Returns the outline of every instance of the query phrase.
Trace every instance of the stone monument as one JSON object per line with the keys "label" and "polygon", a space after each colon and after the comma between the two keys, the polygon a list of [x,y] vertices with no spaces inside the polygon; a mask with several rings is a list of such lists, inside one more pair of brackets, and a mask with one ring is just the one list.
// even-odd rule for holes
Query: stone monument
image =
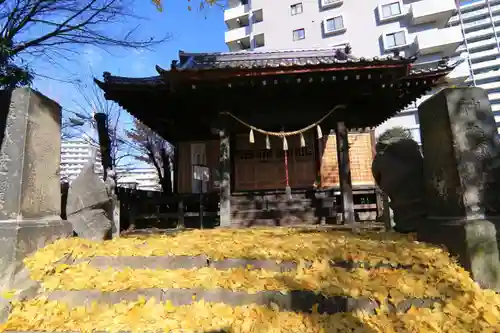
{"label": "stone monument", "polygon": [[[94,161],[92,158],[78,176],[71,184],[69,188],[66,210],[68,220],[72,225],[75,232],[80,237],[96,241],[111,239],[113,232],[113,210],[114,202],[112,196],[114,189],[113,184],[109,185],[101,180],[94,170]],[[111,180],[113,178],[107,177]]]}
{"label": "stone monument", "polygon": [[0,153],[0,289],[16,288],[16,277],[23,269],[22,259],[29,254],[61,237],[72,236],[71,224],[61,219],[61,192],[59,171],[60,163],[60,140],[61,108],[58,104],[39,93],[28,88],[21,88],[10,91],[0,91],[0,140],[1,144]]}
{"label": "stone monument", "polygon": [[461,264],[471,272],[472,276],[482,287],[500,290],[500,266],[498,250],[497,234],[500,212],[500,144],[497,137],[497,128],[486,91],[479,88],[447,88],[422,103],[419,107],[419,113],[424,161],[424,171],[426,207],[429,216],[418,232],[420,240],[445,245],[451,253],[458,256]]}
{"label": "stone monument", "polygon": [[[390,207],[394,213],[395,230],[404,233],[415,232],[419,224],[425,219],[426,213],[423,201],[424,194],[423,177],[423,159],[418,144],[413,139],[409,130],[397,127],[388,130],[380,135],[377,140],[376,149],[376,154],[372,166],[372,173],[377,184],[390,199]],[[389,206],[384,209],[389,214]]]}

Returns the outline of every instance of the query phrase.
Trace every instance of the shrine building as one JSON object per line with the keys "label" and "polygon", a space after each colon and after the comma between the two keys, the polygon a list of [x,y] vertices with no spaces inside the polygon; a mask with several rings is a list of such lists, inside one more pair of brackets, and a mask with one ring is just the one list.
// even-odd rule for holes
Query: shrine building
{"label": "shrine building", "polygon": [[104,80],[95,80],[107,99],[115,101],[135,117],[175,146],[174,194],[220,193],[220,226],[264,224],[311,224],[320,219],[342,219],[344,223],[375,218],[377,210],[376,187],[371,174],[371,165],[374,153],[374,128],[441,83],[454,67],[443,62],[433,69],[415,70],[411,66],[416,59],[393,56],[377,58],[356,58],[346,49],[221,53],[193,53],[179,52],[179,61],[173,61],[169,69],[157,68],[158,76],[143,78],[126,78],[104,73]]}

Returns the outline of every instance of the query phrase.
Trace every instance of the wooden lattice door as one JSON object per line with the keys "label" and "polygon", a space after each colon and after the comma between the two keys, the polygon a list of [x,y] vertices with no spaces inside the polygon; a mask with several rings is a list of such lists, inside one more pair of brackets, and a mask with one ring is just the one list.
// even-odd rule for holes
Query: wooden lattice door
{"label": "wooden lattice door", "polygon": [[[270,138],[271,149],[266,149],[265,144],[265,137],[256,135],[254,144],[250,144],[248,140],[248,135],[242,135],[236,137],[235,164],[235,191],[252,190],[281,189],[285,189],[285,173],[283,143],[280,138]],[[303,188],[312,187],[317,175],[316,170],[314,140],[314,136],[312,135],[306,137],[307,147],[300,147],[300,141],[299,137],[292,137],[288,139],[288,144],[289,179],[291,188]]]}

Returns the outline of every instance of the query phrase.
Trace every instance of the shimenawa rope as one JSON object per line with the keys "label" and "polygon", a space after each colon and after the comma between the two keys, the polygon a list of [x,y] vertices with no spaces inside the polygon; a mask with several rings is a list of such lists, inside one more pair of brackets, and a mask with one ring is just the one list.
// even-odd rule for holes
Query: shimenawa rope
{"label": "shimenawa rope", "polygon": [[340,109],[344,109],[347,107],[344,105],[338,105],[315,122],[299,130],[284,132],[285,131],[277,132],[267,131],[256,127],[246,122],[229,112],[223,112],[220,114],[225,114],[231,117],[235,120],[242,124],[250,129],[250,133],[249,138],[250,143],[255,143],[254,135],[254,131],[258,132],[262,134],[266,135],[266,149],[270,149],[270,145],[269,136],[279,137],[283,139],[283,149],[288,151],[288,144],[286,138],[287,137],[296,135],[300,135],[301,147],[305,147],[305,140],[303,136],[303,133],[315,127],[317,130],[318,138],[322,138],[323,134],[320,125],[324,120],[330,116],[336,111]]}
{"label": "shimenawa rope", "polygon": [[266,149],[270,149],[270,145],[269,136],[273,136],[282,138],[283,142],[284,157],[285,175],[286,191],[291,199],[291,191],[289,183],[288,164],[288,157],[287,153],[288,149],[288,145],[286,137],[296,135],[300,135],[300,141],[301,147],[305,147],[305,141],[303,133],[315,127],[317,128],[318,139],[322,138],[322,133],[320,125],[325,119],[331,115],[336,111],[340,109],[345,109],[345,105],[338,105],[328,112],[325,115],[315,122],[299,130],[291,131],[287,132],[283,131],[279,132],[273,132],[264,130],[256,127],[242,120],[229,112],[224,112],[220,113],[228,115],[246,127],[250,128],[249,143],[255,143],[254,130],[262,134],[266,135]]}

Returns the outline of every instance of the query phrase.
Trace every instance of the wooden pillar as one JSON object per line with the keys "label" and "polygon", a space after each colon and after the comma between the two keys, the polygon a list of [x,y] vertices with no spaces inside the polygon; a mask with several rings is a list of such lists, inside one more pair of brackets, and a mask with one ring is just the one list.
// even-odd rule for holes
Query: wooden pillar
{"label": "wooden pillar", "polygon": [[336,123],[336,135],[338,164],[339,172],[340,188],[342,199],[342,215],[344,224],[355,222],[355,218],[353,194],[351,174],[350,165],[349,154],[348,131],[344,122],[341,121]]}
{"label": "wooden pillar", "polygon": [[113,168],[111,154],[111,146],[109,134],[108,123],[108,118],[106,114],[102,113],[97,113],[94,115],[94,119],[96,122],[101,156],[101,160],[103,169],[103,179],[106,180],[107,176],[108,170]]}
{"label": "wooden pillar", "polygon": [[318,134],[316,130],[315,132],[314,137],[315,138],[314,142],[315,142],[314,146],[316,159],[316,176],[315,181],[318,180],[318,188],[322,188],[322,179],[321,175],[322,163],[325,146],[325,142],[323,136],[322,138],[318,138]]}
{"label": "wooden pillar", "polygon": [[219,156],[220,168],[220,224],[221,227],[229,227],[231,224],[231,206],[230,202],[231,194],[231,174],[230,151],[230,138],[227,129],[223,129],[219,131],[220,139],[220,152]]}
{"label": "wooden pillar", "polygon": [[174,147],[173,171],[173,192],[176,196],[179,192],[179,154],[180,148],[179,150],[179,145],[177,142]]}

